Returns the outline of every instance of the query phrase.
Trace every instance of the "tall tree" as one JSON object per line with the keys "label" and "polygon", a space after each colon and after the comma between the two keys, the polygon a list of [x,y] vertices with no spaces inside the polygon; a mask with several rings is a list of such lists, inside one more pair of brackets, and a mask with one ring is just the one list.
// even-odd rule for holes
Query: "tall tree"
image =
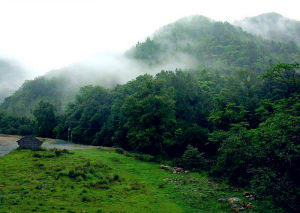
{"label": "tall tree", "polygon": [[44,101],[40,101],[39,103],[34,110],[33,113],[35,120],[36,123],[35,128],[35,132],[38,136],[45,137],[53,137],[53,130],[56,125],[56,121],[55,108],[51,103]]}

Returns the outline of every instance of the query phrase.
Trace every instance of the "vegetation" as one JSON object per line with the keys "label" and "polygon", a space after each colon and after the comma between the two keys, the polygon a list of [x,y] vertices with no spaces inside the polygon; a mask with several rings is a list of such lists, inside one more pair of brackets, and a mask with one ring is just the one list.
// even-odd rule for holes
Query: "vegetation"
{"label": "vegetation", "polygon": [[[127,56],[137,62],[142,62],[142,65],[149,65],[146,70],[151,70],[156,73],[160,71],[156,66],[163,67],[169,64],[176,64],[177,67],[185,67],[200,70],[205,69],[210,72],[219,72],[221,75],[225,73],[231,75],[235,70],[243,68],[259,73],[266,71],[272,66],[280,62],[291,63],[300,61],[300,48],[294,43],[281,43],[273,41],[265,40],[258,36],[248,33],[237,27],[228,23],[216,22],[201,16],[194,16],[185,18],[164,27],[155,33],[152,38],[148,38],[142,42],[138,42],[136,46],[127,52]],[[54,105],[58,113],[64,112],[69,102],[73,100],[80,87],[90,84],[97,85],[101,85],[110,88],[118,83],[119,76],[113,73],[98,72],[92,70],[87,76],[80,66],[56,70],[49,73],[44,77],[39,77],[31,81],[27,81],[12,95],[4,100],[0,108],[18,116],[32,116],[32,112],[36,105],[42,100],[46,101]],[[295,36],[294,31],[288,30],[283,33]],[[277,28],[273,26],[269,28]],[[90,68],[83,68],[87,70]]]}
{"label": "vegetation", "polygon": [[38,77],[33,80],[28,80],[11,96],[7,97],[1,105],[1,109],[5,110],[11,114],[22,116],[32,117],[32,112],[36,106],[41,100],[46,101],[54,105],[58,113],[63,112],[64,106],[68,101],[72,100],[75,92],[68,88],[66,80],[63,78],[55,78],[49,79],[45,77]]}
{"label": "vegetation", "polygon": [[[243,195],[242,191],[224,184],[215,182],[204,174],[194,173],[186,174],[174,174],[169,171],[160,169],[158,164],[138,161],[133,158],[118,154],[114,152],[96,149],[76,150],[55,154],[55,150],[41,151],[17,150],[6,156],[0,158],[0,198],[1,212],[15,212],[21,210],[27,212],[56,212],[60,211],[67,212],[167,212],[231,212],[230,205],[226,203],[216,201],[220,198],[226,198],[239,195],[244,203],[250,202]],[[245,209],[245,212],[280,212],[280,209],[274,209],[261,201],[251,201],[252,205],[251,209]],[[27,171],[31,171],[30,176]]]}
{"label": "vegetation", "polygon": [[[39,136],[69,139],[76,143],[118,147],[117,152],[147,162],[155,161],[166,162],[173,166],[181,166],[185,169],[208,173],[212,176],[237,187],[245,187],[255,192],[258,198],[267,202],[279,211],[298,212],[300,208],[300,171],[298,166],[300,162],[300,76],[299,72],[300,64],[293,61],[300,61],[299,47],[265,40],[247,33],[227,23],[214,22],[204,17],[191,17],[167,26],[150,39],[140,43],[127,54],[152,66],[164,62],[179,53],[187,54],[195,58],[197,63],[194,69],[169,71],[164,70],[154,75],[144,74],[125,84],[108,89],[98,86],[86,86],[81,88],[74,101],[69,104],[64,111],[59,108],[63,95],[57,83],[58,79],[52,80],[41,78],[25,83],[22,88],[6,100],[1,107],[7,110],[0,113],[0,129],[1,133],[22,134],[34,133]],[[80,158],[77,166],[72,168],[68,165],[69,170],[61,173],[60,178],[69,178],[82,181],[80,188],[90,186],[84,181],[104,179],[107,187],[110,181],[117,192],[123,187],[121,180],[116,187],[113,179],[109,178],[110,170],[105,170],[95,162],[91,164],[83,164]],[[32,110],[33,120],[26,118],[19,118],[14,115],[14,110],[20,112],[23,106]],[[154,202],[149,208],[155,208],[161,204],[159,195],[149,200]],[[143,191],[145,187],[133,183],[133,187]],[[195,200],[191,197],[191,209],[195,208]],[[187,193],[198,198],[202,198],[199,194]],[[167,202],[168,208],[178,208]],[[210,207],[196,206],[207,211]],[[121,164],[119,154],[115,161]],[[93,158],[101,158],[98,152]],[[121,168],[114,163],[112,168]],[[221,212],[220,204],[215,207]],[[24,151],[24,156],[31,157]],[[123,174],[116,174],[122,179]],[[165,187],[160,183],[160,189]],[[276,63],[282,61],[286,63]]]}
{"label": "vegetation", "polygon": [[[199,67],[203,67],[224,73],[230,72],[234,68],[247,68],[259,72],[263,72],[271,66],[282,61],[289,63],[300,60],[300,48],[294,43],[281,43],[274,41],[265,40],[255,35],[247,33],[240,28],[234,26],[226,22],[216,22],[202,16],[191,16],[180,20],[164,27],[155,33],[152,39],[148,38],[145,42],[140,42],[132,49],[127,53],[131,56],[146,63],[151,65],[159,63],[163,64],[167,61],[180,60],[182,55],[195,59],[190,62],[190,66]],[[270,29],[279,30],[271,24]],[[284,34],[294,35],[289,31]]]}
{"label": "vegetation", "polygon": [[[300,84],[298,70],[300,65],[296,63],[290,64],[280,63],[260,75],[256,74],[245,69],[238,70],[230,75],[219,75],[197,70],[183,71],[163,71],[154,76],[146,74],[138,77],[134,80],[110,90],[97,86],[88,86],[81,89],[74,102],[69,105],[65,114],[57,117],[53,105],[42,101],[33,112],[36,126],[35,131],[37,135],[49,137],[53,134],[60,138],[67,138],[70,130],[74,142],[78,143],[121,147],[122,149],[149,154],[144,156],[137,154],[133,157],[145,161],[154,161],[152,155],[156,156],[156,160],[168,159],[172,165],[179,166],[192,170],[207,170],[213,176],[226,179],[233,185],[252,188],[260,198],[269,200],[290,211],[297,211],[299,207],[299,170],[296,166],[300,159],[299,143],[300,139],[300,109],[299,92]],[[83,176],[74,171],[86,171],[80,167],[76,167],[71,176]],[[6,121],[5,112],[2,121]]]}
{"label": "vegetation", "polygon": [[4,134],[19,135],[25,135],[32,134],[33,132],[33,122],[32,120],[25,117],[14,116],[10,115],[6,112],[1,110],[0,113],[0,133]]}

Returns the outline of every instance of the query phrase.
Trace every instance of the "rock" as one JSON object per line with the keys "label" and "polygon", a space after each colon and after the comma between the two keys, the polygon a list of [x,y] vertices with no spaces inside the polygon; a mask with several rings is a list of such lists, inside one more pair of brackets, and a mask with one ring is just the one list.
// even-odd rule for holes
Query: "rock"
{"label": "rock", "polygon": [[161,170],[162,169],[171,171],[172,169],[170,166],[160,165]]}
{"label": "rock", "polygon": [[243,193],[246,198],[250,200],[255,200],[256,198],[256,194],[255,193],[245,192]]}
{"label": "rock", "polygon": [[231,197],[227,199],[227,202],[231,204],[240,203],[241,201],[241,199],[237,197]]}
{"label": "rock", "polygon": [[252,209],[253,207],[254,206],[250,203],[247,203],[246,206],[247,209]]}
{"label": "rock", "polygon": [[240,207],[236,204],[235,204],[231,206],[232,209],[236,209]]}
{"label": "rock", "polygon": [[238,212],[240,211],[236,208],[234,208],[233,207],[232,212]]}
{"label": "rock", "polygon": [[244,210],[244,207],[237,204],[235,204],[231,206],[232,212],[239,212]]}
{"label": "rock", "polygon": [[188,174],[189,172],[190,171],[186,170],[185,169],[184,174]]}
{"label": "rock", "polygon": [[174,167],[173,169],[173,173],[176,174],[180,174],[184,172],[183,168],[178,167]]}
{"label": "rock", "polygon": [[221,198],[217,200],[218,202],[223,203],[227,201],[226,199]]}

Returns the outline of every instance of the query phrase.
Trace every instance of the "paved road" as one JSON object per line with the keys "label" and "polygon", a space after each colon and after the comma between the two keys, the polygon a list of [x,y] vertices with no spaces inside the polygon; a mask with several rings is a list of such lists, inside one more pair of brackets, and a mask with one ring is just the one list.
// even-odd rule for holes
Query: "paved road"
{"label": "paved road", "polygon": [[[42,147],[46,148],[69,149],[94,149],[99,148],[96,146],[91,146],[68,143],[68,142],[63,140],[49,139],[45,139],[47,140],[43,143]],[[0,135],[0,156],[3,156],[7,154],[18,147],[18,144],[15,142],[21,138],[18,136],[12,136]]]}

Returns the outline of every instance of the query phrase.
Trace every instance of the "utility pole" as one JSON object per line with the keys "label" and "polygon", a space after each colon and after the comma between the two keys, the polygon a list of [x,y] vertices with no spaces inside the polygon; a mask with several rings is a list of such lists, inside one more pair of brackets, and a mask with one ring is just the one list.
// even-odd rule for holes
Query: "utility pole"
{"label": "utility pole", "polygon": [[68,131],[68,141],[70,144],[70,139],[73,140],[70,138],[71,128],[69,126]]}

